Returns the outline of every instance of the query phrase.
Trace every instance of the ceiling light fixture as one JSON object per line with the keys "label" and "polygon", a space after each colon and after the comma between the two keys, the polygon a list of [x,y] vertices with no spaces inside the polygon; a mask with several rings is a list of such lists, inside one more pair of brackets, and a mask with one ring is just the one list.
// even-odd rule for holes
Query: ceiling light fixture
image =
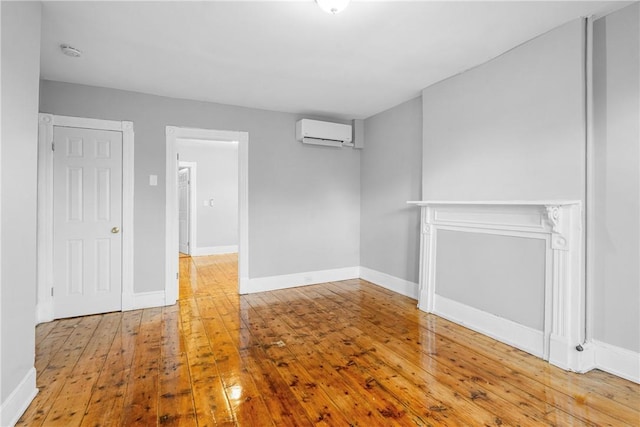
{"label": "ceiling light fixture", "polygon": [[65,44],[61,44],[60,47],[61,50],[65,55],[76,58],[81,56],[82,52],[79,50],[69,45]]}
{"label": "ceiling light fixture", "polygon": [[350,0],[315,0],[317,4],[322,10],[326,12],[334,15],[339,13],[345,9],[349,5]]}

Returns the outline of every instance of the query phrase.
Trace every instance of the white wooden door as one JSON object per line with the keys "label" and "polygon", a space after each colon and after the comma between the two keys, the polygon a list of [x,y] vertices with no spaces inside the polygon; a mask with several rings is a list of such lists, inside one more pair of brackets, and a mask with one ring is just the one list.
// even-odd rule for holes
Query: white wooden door
{"label": "white wooden door", "polygon": [[122,258],[121,226],[122,216],[122,132],[55,126],[54,131],[53,175],[53,262],[53,301],[55,318],[62,318],[122,310]]}
{"label": "white wooden door", "polygon": [[184,168],[179,170],[178,175],[179,210],[179,252],[186,254],[190,254],[189,229],[190,226],[189,221],[190,211],[189,213],[190,203],[190,168]]}

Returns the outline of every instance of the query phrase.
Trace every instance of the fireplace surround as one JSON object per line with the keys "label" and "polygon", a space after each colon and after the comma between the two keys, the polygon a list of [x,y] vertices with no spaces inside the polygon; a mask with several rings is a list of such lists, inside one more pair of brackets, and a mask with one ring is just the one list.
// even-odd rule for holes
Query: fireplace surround
{"label": "fireplace surround", "polygon": [[[585,343],[585,297],[582,203],[574,200],[543,200],[539,201],[409,201],[421,209],[420,250],[420,264],[418,302],[419,309],[446,318],[538,356],[563,369],[584,372],[593,366],[592,355]],[[541,253],[527,270],[539,279],[539,289],[530,290],[532,295],[540,294],[540,321],[530,324],[488,308],[464,297],[464,292],[457,291],[460,298],[450,297],[457,294],[446,288],[458,279],[457,287],[466,287],[470,294],[482,295],[484,290],[493,289],[502,269],[508,270],[513,260],[531,253],[523,248],[533,248]],[[521,291],[511,288],[530,282],[529,277],[510,277],[503,287],[516,297]],[[499,245],[506,244],[504,248],[493,251],[489,247],[460,243],[479,241],[484,237],[491,246],[491,239]],[[454,236],[459,244],[457,254],[455,245],[444,243]],[[504,295],[483,295],[485,302]],[[442,259],[459,256],[455,264]],[[462,280],[470,275],[474,275],[472,280]],[[464,271],[471,271],[466,277]]]}

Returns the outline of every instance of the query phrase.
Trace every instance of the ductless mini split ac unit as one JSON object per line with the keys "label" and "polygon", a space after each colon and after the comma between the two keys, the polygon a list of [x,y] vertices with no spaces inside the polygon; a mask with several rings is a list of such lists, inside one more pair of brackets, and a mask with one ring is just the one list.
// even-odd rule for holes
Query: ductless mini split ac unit
{"label": "ductless mini split ac unit", "polygon": [[307,119],[301,119],[296,124],[296,136],[297,140],[307,144],[321,145],[325,146],[340,147],[344,146],[353,147],[352,138],[352,126],[348,125]]}

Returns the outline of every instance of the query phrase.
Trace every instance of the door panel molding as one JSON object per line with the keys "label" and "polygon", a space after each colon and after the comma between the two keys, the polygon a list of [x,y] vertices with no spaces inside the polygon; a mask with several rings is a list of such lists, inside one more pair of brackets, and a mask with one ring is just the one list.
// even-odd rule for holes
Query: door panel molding
{"label": "door panel molding", "polygon": [[53,286],[53,134],[55,126],[117,131],[122,132],[123,143],[122,166],[122,310],[134,309],[133,264],[134,225],[133,217],[134,183],[134,134],[133,121],[116,121],[64,116],[41,113],[39,117],[38,156],[38,204],[37,265],[37,292],[36,319],[37,323],[50,321],[54,319],[53,299],[51,293]]}

